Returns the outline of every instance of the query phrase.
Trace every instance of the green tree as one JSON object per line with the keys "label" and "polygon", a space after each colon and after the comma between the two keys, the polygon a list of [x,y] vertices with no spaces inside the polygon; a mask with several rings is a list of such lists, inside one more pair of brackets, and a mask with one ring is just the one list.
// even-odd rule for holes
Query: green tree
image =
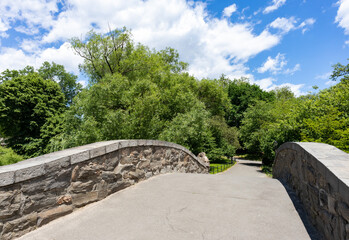
{"label": "green tree", "polygon": [[45,144],[42,140],[41,135],[41,129],[45,124],[48,119],[65,110],[64,101],[64,96],[56,82],[42,79],[37,73],[31,73],[12,78],[0,85],[0,132],[3,137],[7,138],[8,145],[14,150],[21,155],[28,157],[34,156],[40,154],[45,146]]}
{"label": "green tree", "polygon": [[53,62],[51,63],[45,61],[42,65],[38,70],[38,72],[43,79],[49,79],[58,82],[59,85],[62,91],[65,96],[66,102],[67,105],[71,105],[74,97],[82,90],[82,85],[79,83],[77,83],[77,76],[71,73],[66,72],[66,71],[63,65],[60,65]]}
{"label": "green tree", "polygon": [[84,63],[80,65],[80,69],[90,78],[90,84],[94,84],[108,74],[113,74],[118,73],[132,80],[151,74],[157,74],[158,71],[169,70],[177,73],[183,70],[187,67],[187,63],[180,62],[178,52],[171,48],[167,48],[158,52],[149,50],[148,48],[141,44],[135,45],[131,38],[131,34],[125,27],[124,29],[111,31],[107,34],[100,34],[90,31],[85,39],[73,38],[70,41],[75,52],[84,59]]}
{"label": "green tree", "polygon": [[264,101],[268,102],[273,101],[275,97],[273,92],[267,92],[262,90],[259,86],[254,84],[250,84],[246,78],[239,79],[235,79],[234,81],[230,81],[228,85],[228,96],[232,105],[231,110],[226,117],[229,126],[233,126],[240,127],[242,121],[244,117],[244,114],[248,107],[252,105],[255,105],[257,101]]}

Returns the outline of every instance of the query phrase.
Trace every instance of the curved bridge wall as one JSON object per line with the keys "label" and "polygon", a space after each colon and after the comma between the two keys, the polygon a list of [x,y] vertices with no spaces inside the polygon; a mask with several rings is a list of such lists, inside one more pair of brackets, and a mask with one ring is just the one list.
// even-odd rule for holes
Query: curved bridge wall
{"label": "curved bridge wall", "polygon": [[111,194],[157,174],[172,172],[207,173],[209,168],[188,150],[182,146],[172,143],[153,140],[120,140],[116,141],[101,142],[65,150],[30,159],[11,165],[0,167],[0,239],[12,239],[22,235],[58,217],[68,214],[78,208],[102,199]]}
{"label": "curved bridge wall", "polygon": [[326,239],[349,239],[349,155],[346,153],[330,145],[319,143],[303,143],[285,143],[277,150],[273,170],[273,177],[277,178],[290,187],[295,191],[302,202],[312,221],[319,231],[322,232]]}

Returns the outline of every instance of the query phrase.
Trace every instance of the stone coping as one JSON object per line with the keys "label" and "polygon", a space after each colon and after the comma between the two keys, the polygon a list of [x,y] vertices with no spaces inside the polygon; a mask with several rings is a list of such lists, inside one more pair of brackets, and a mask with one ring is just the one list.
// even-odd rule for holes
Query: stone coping
{"label": "stone coping", "polygon": [[[331,145],[323,143],[307,142],[288,142],[283,144],[277,149],[276,154],[276,161],[278,153],[286,149],[291,149],[297,151],[304,151],[308,153],[309,158],[306,160],[317,169],[328,180],[334,181],[335,191],[347,195],[343,197],[346,197],[349,201],[349,155],[343,151]],[[277,163],[275,162],[274,165]]]}
{"label": "stone coping", "polygon": [[155,140],[114,140],[110,141],[98,142],[68,149],[47,154],[37,157],[21,161],[10,165],[0,166],[0,187],[6,186],[41,176],[46,174],[47,169],[56,164],[63,164],[67,166],[90,160],[96,157],[125,148],[140,146],[158,146],[174,148],[184,151],[196,160],[201,165],[205,166],[205,163],[201,162],[193,153],[183,146],[170,142]]}

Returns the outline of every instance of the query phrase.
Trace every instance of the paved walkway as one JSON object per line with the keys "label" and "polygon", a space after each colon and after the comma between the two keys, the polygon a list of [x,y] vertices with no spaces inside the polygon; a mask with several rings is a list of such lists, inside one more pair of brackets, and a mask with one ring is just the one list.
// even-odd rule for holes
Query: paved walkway
{"label": "paved walkway", "polygon": [[87,206],[69,215],[56,220],[20,238],[28,240],[107,240],[111,239],[120,240],[193,240],[197,239],[208,240],[246,240],[262,239],[271,240],[293,239],[301,240],[310,238],[294,206],[282,184],[277,180],[268,177],[260,171],[257,163],[249,161],[239,161],[235,166],[223,173],[214,175],[194,174],[182,174],[176,173],[157,176],[114,194],[99,202]]}

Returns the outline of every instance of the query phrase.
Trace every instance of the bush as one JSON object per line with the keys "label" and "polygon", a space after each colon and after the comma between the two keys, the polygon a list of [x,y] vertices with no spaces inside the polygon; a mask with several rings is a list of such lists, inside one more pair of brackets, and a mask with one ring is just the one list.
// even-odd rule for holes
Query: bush
{"label": "bush", "polygon": [[12,149],[3,147],[0,146],[0,166],[6,165],[13,164],[22,160],[23,160],[23,157],[19,155],[16,154]]}

